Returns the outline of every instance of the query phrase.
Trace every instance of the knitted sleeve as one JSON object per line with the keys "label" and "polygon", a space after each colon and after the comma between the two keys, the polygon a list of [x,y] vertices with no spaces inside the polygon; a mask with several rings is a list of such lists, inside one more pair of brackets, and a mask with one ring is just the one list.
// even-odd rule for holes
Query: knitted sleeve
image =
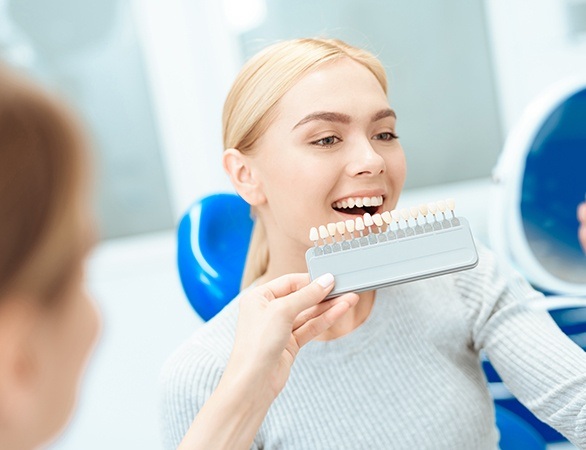
{"label": "knitted sleeve", "polygon": [[540,419],[556,429],[580,448],[586,448],[586,353],[563,333],[546,311],[539,311],[529,306],[530,301],[543,296],[536,292],[521,275],[512,270],[504,274],[499,271],[494,255],[486,249],[480,248],[480,264],[475,269],[459,273],[455,278],[457,287],[466,306],[471,329],[471,343],[477,351],[484,349],[491,362],[511,392]]}
{"label": "knitted sleeve", "polygon": [[162,432],[163,436],[164,448],[169,450],[177,448],[195,417],[218,384],[223,372],[223,366],[212,353],[203,348],[183,346],[166,363],[162,371],[160,383],[162,389],[161,394],[160,409],[163,428]]}

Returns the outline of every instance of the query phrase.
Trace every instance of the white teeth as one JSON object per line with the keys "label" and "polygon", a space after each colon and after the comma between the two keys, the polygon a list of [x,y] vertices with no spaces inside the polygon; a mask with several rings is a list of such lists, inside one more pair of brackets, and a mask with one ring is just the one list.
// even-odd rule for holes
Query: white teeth
{"label": "white teeth", "polygon": [[[392,222],[395,222],[394,230],[404,230],[409,231],[414,225],[417,232],[417,227],[422,228],[419,222],[420,214],[424,219],[425,227],[429,228],[430,219],[434,222],[433,229],[437,229],[435,223],[441,223],[440,229],[446,220],[452,220],[453,225],[457,226],[457,218],[454,213],[455,205],[455,200],[450,198],[445,200],[440,200],[426,204],[372,214],[366,212],[362,215],[357,215],[354,220],[348,219],[344,221],[334,222],[311,228],[309,234],[309,238],[317,248],[319,239],[323,239],[323,246],[334,245],[339,242],[343,246],[348,244],[347,240],[357,239],[353,232],[360,231],[359,239],[364,237],[363,231],[368,227],[368,233],[393,233]],[[384,198],[380,197],[349,198],[335,202],[332,206],[342,208],[354,206],[381,206]],[[451,213],[451,219],[446,218],[446,213],[449,209]],[[337,250],[332,246],[332,251],[340,251],[340,245]],[[379,231],[371,229],[375,224]],[[388,241],[381,236],[381,242]]]}
{"label": "white teeth", "polygon": [[338,209],[343,209],[356,207],[360,207],[381,206],[383,203],[383,196],[373,196],[371,197],[364,197],[348,198],[340,201],[336,201],[333,206]]}

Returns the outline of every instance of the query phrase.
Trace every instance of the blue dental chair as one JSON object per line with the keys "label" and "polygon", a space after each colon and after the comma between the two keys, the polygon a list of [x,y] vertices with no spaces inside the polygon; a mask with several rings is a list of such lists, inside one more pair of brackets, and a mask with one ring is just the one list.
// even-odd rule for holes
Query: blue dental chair
{"label": "blue dental chair", "polygon": [[253,224],[250,214],[250,206],[235,194],[222,193],[208,196],[193,204],[180,221],[178,232],[177,260],[180,278],[187,297],[194,310],[204,321],[208,321],[238,294]]}
{"label": "blue dental chair", "polygon": [[[195,312],[205,321],[209,320],[238,294],[253,223],[250,217],[250,208],[241,198],[233,194],[216,194],[204,198],[193,204],[180,221],[178,229],[178,241],[177,256],[180,278],[187,297]],[[524,419],[503,407],[496,404],[496,422],[501,434],[500,449],[505,450],[544,450],[546,446],[545,442],[538,432]]]}

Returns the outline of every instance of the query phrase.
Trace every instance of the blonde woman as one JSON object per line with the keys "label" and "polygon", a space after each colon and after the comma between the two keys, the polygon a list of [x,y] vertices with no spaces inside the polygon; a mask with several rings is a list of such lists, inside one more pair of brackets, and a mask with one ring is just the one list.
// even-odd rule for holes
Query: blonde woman
{"label": "blonde woman", "polygon": [[[272,379],[267,373],[261,344],[272,333],[253,321],[235,326],[243,309],[242,294],[196,333],[171,357],[163,371],[163,415],[167,449],[175,448],[207,401],[226,391],[223,377],[231,373],[232,401],[216,411],[230,424],[219,432],[219,439],[230,439],[235,416],[248,428],[247,442],[224,446],[219,440],[214,448],[298,449],[497,449],[499,437],[495,424],[493,404],[479,360],[479,351],[484,350],[512,392],[534,412],[578,445],[586,448],[586,358],[582,350],[565,337],[546,313],[532,311],[527,304],[541,295],[516,273],[500,271],[491,252],[482,248],[477,269],[359,294],[359,301],[329,329],[299,350],[284,389],[270,389]],[[388,101],[386,74],[380,62],[370,53],[336,40],[300,39],[273,44],[251,59],[237,77],[225,103],[223,121],[224,143],[223,164],[237,192],[252,206],[256,219],[243,282],[244,289],[292,272],[304,272],[309,229],[313,226],[395,209],[406,175],[405,156],[397,135],[397,116]],[[256,337],[254,341],[245,340],[248,332]]]}

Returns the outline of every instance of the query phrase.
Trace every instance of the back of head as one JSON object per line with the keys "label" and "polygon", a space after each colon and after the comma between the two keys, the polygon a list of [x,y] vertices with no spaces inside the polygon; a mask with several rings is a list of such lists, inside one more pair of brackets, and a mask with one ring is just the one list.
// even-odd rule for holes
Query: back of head
{"label": "back of head", "polygon": [[[370,52],[351,46],[339,40],[331,39],[317,39],[305,38],[280,42],[265,48],[246,63],[237,77],[226,99],[223,114],[223,140],[225,149],[235,148],[244,153],[254,151],[254,145],[267,129],[275,116],[278,102],[289,89],[305,75],[330,62],[345,58],[349,58],[361,64],[372,72],[386,93],[387,83],[385,71],[380,61]],[[241,286],[246,287],[266,271],[269,255],[265,234],[262,224],[258,219],[255,223]]]}
{"label": "back of head", "polygon": [[80,203],[85,200],[84,180],[86,171],[83,151],[85,143],[72,114],[57,100],[23,77],[4,66],[0,66],[0,291],[0,302],[7,293],[14,292],[37,299],[49,304],[58,296],[69,280],[74,267],[79,265],[90,243],[80,226]]}

